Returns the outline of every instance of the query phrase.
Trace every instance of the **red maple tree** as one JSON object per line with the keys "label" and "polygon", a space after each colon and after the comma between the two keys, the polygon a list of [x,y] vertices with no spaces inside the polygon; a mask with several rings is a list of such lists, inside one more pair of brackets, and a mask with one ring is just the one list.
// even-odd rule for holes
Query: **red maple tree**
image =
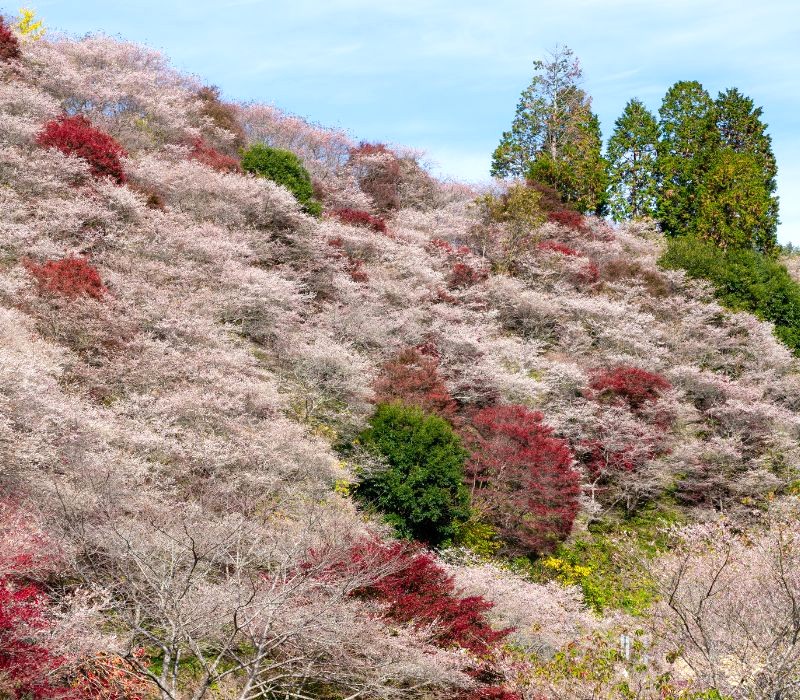
{"label": "red maple tree", "polygon": [[552,428],[542,423],[543,415],[520,405],[502,405],[482,409],[473,417],[470,430],[465,431],[465,442],[472,455],[466,466],[467,482],[472,491],[474,504],[498,531],[510,553],[523,554],[548,552],[568,536],[579,508],[580,476],[572,467],[573,456],[566,441],[554,436]]}
{"label": "red maple tree", "polygon": [[47,122],[37,137],[37,144],[46,148],[55,148],[68,155],[74,155],[84,159],[89,163],[92,174],[96,177],[110,177],[119,184],[125,184],[126,178],[120,159],[127,155],[124,149],[114,138],[94,127],[88,119],[82,115],[70,116],[65,115]]}
{"label": "red maple tree", "polygon": [[458,406],[438,373],[439,360],[435,355],[424,354],[418,348],[410,347],[404,349],[383,366],[381,373],[374,385],[375,403],[389,403],[400,401],[406,404],[418,406],[427,412],[435,414],[450,421],[455,419]]}
{"label": "red maple tree", "polygon": [[636,367],[625,365],[621,365],[613,368],[597,370],[591,376],[589,386],[594,393],[593,397],[602,400],[617,400],[627,403],[631,409],[636,410],[642,407],[645,403],[657,401],[663,393],[671,388],[669,381],[660,375]]}
{"label": "red maple tree", "polygon": [[103,284],[97,269],[90,264],[86,258],[80,257],[67,257],[59,260],[51,260],[41,264],[28,260],[22,262],[27,270],[37,281],[40,291],[67,297],[72,299],[83,296],[87,296],[99,300],[108,292]]}
{"label": "red maple tree", "polygon": [[0,61],[7,61],[19,59],[21,55],[18,39],[11,30],[5,23],[4,19],[0,15]]}

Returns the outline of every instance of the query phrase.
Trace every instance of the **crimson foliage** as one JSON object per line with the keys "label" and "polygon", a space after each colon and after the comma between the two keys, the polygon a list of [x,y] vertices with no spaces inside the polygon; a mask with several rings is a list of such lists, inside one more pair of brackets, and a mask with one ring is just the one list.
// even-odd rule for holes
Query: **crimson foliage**
{"label": "crimson foliage", "polygon": [[456,418],[457,405],[438,373],[439,360],[436,356],[422,353],[418,348],[410,347],[403,350],[395,357],[384,365],[380,374],[374,385],[375,402],[379,404],[391,403],[399,401],[407,405],[413,405],[452,422]]}
{"label": "crimson foliage", "polygon": [[47,630],[49,624],[47,617],[48,598],[38,586],[30,581],[32,574],[49,569],[53,564],[52,545],[36,534],[24,532],[24,523],[8,515],[16,515],[16,507],[0,501],[0,538],[6,532],[12,533],[10,546],[5,540],[0,550],[0,636],[0,697],[18,700],[45,700],[76,697],[70,689],[58,685],[58,671],[66,661],[41,644],[36,638],[35,632]]}
{"label": "crimson foliage", "polygon": [[332,215],[344,223],[351,225],[358,226],[368,227],[378,232],[387,233],[387,225],[385,220],[381,217],[373,215],[366,211],[345,208],[332,211]]}
{"label": "crimson foliage", "polygon": [[47,598],[37,586],[23,583],[14,576],[0,577],[0,696],[24,700],[32,700],[71,697],[71,692],[52,684],[51,677],[64,662],[62,658],[54,655],[34,639],[30,632],[47,627],[45,616]]}
{"label": "crimson foliage", "polygon": [[[74,700],[146,700],[154,696],[150,682],[138,674],[127,660],[113,653],[99,653],[83,661],[76,669],[73,683],[77,696]],[[133,649],[132,654],[140,664],[147,664],[148,658],[144,649]]]}
{"label": "crimson foliage", "polygon": [[461,700],[522,700],[521,696],[516,692],[510,690],[502,686],[486,686],[474,690],[465,695],[461,696]]}
{"label": "crimson foliage", "polygon": [[562,225],[582,232],[586,231],[585,219],[579,212],[566,209],[558,209],[547,213],[548,221]]}
{"label": "crimson foliage", "polygon": [[582,267],[574,276],[576,282],[584,284],[593,284],[598,282],[600,278],[600,273],[598,265],[595,262],[591,261],[582,266]]}
{"label": "crimson foliage", "polygon": [[513,630],[493,630],[484,615],[494,605],[480,596],[461,597],[456,590],[451,576],[439,565],[431,554],[405,542],[383,543],[371,540],[356,544],[351,551],[352,563],[367,563],[370,567],[381,566],[387,567],[393,572],[354,592],[355,596],[380,601],[384,605],[382,614],[385,618],[433,631],[433,643],[444,648],[457,646],[479,655],[486,655]]}
{"label": "crimson foliage", "polygon": [[599,399],[617,399],[626,402],[631,409],[635,410],[640,408],[647,402],[655,402],[660,398],[663,392],[671,389],[671,385],[663,376],[635,367],[623,365],[614,368],[596,371],[591,378],[590,387]]}
{"label": "crimson foliage", "polygon": [[88,119],[82,115],[70,116],[64,115],[47,123],[37,137],[37,144],[46,148],[55,148],[66,154],[81,157],[89,163],[92,174],[96,177],[110,177],[120,184],[124,184],[127,179],[119,159],[127,154],[122,146],[109,135],[93,127]]}
{"label": "crimson foliage", "polygon": [[353,149],[350,154],[350,162],[355,168],[360,186],[363,192],[371,197],[377,209],[382,212],[394,211],[400,208],[400,200],[399,191],[402,175],[399,161],[395,154],[383,144],[373,144],[362,142],[359,146]]}
{"label": "crimson foliage", "polygon": [[450,289],[458,289],[470,287],[487,279],[488,273],[485,269],[477,268],[462,262],[457,262],[453,265],[448,281],[448,285]]}
{"label": "crimson foliage", "polygon": [[579,507],[580,476],[572,467],[573,456],[565,440],[553,436],[553,429],[542,423],[543,415],[518,404],[483,408],[472,418],[472,428],[464,438],[471,455],[466,467],[468,486],[472,489],[473,503],[499,532],[509,553],[526,554],[552,551],[557,544],[569,535]]}
{"label": "crimson foliage", "polygon": [[547,251],[559,253],[568,256],[579,256],[580,254],[578,251],[560,242],[552,240],[546,240],[537,244],[537,249]]}
{"label": "crimson foliage", "polygon": [[100,300],[107,291],[101,280],[99,273],[84,257],[68,257],[60,260],[52,260],[40,265],[31,261],[23,262],[29,272],[37,281],[41,291],[72,298],[87,296]]}
{"label": "crimson foliage", "polygon": [[190,158],[216,170],[222,172],[241,172],[241,167],[238,159],[224,154],[207,144],[202,137],[198,137],[190,143]]}
{"label": "crimson foliage", "polygon": [[19,59],[21,55],[18,39],[5,23],[3,18],[0,15],[0,61],[7,61]]}

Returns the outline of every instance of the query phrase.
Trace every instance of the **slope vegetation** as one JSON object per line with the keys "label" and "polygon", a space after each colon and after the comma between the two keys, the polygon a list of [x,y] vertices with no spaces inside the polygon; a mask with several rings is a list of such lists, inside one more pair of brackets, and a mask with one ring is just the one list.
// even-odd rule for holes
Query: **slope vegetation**
{"label": "slope vegetation", "polygon": [[[393,697],[536,698],[794,697],[800,682],[800,541],[795,498],[800,460],[800,365],[764,322],[717,305],[709,286],[657,266],[664,247],[660,234],[645,222],[614,228],[599,220],[545,207],[526,218],[509,193],[432,180],[410,152],[362,143],[261,105],[230,105],[147,49],[102,37],[21,42],[20,56],[0,62],[0,485],[0,620],[0,694],[12,697],[313,698]],[[360,439],[378,403],[395,401],[439,415],[469,450],[464,482],[473,506],[436,553],[396,539],[383,514],[362,500],[359,486],[386,466]],[[253,142],[289,149],[303,160],[325,212],[310,217],[285,187],[239,170],[237,150]],[[533,473],[526,488],[500,480],[503,466]],[[83,133],[81,151],[53,135],[57,128]],[[528,433],[518,439],[512,429],[526,420]]]}

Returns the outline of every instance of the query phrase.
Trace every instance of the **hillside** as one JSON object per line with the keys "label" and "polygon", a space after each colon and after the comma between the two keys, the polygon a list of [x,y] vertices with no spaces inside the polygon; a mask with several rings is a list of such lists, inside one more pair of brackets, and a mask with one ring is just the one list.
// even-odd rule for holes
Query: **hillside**
{"label": "hillside", "polygon": [[[0,62],[0,448],[2,452],[0,518],[0,697],[335,698],[785,698],[800,697],[800,530],[797,518],[800,451],[800,361],[774,337],[770,324],[719,307],[709,286],[658,266],[664,239],[648,222],[618,226],[554,208],[520,214],[513,206],[518,190],[488,192],[431,178],[410,152],[362,143],[260,104],[231,105],[145,48],[99,36],[21,42],[21,56]],[[407,548],[378,511],[359,498],[359,484],[387,466],[361,443],[377,404],[397,400],[440,414],[468,446],[487,444],[489,456],[514,441],[492,443],[477,422],[513,405],[554,451],[566,448],[580,494],[547,492],[542,519],[561,518],[542,541],[519,536],[519,515],[532,501],[481,500],[477,476],[472,483],[474,513],[437,551]],[[256,142],[296,152],[311,175],[323,216],[307,215],[287,189],[238,169],[237,150]],[[42,129],[65,113],[82,115],[125,149],[117,179],[93,171],[86,159],[43,144]],[[491,517],[500,511],[510,535]]]}

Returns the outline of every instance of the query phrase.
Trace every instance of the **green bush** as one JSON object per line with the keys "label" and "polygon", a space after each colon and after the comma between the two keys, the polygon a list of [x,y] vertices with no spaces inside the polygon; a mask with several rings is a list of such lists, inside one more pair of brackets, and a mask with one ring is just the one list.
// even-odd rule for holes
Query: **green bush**
{"label": "green bush", "polygon": [[243,152],[241,164],[244,170],[269,179],[289,189],[295,197],[303,206],[304,211],[314,216],[319,216],[322,211],[321,204],[313,198],[313,188],[311,178],[298,157],[290,151],[271,147],[261,144],[255,144]]}
{"label": "green bush", "polygon": [[369,422],[371,426],[359,436],[359,443],[365,448],[382,455],[387,467],[366,475],[356,487],[355,496],[382,513],[401,537],[418,540],[435,547],[450,542],[459,534],[460,526],[470,518],[468,494],[463,484],[466,453],[458,437],[447,422],[416,407],[395,403],[380,405]]}
{"label": "green bush", "polygon": [[788,346],[795,354],[800,355],[800,285],[792,279],[785,267],[776,259],[749,249],[721,249],[712,243],[689,237],[679,237],[669,241],[668,248],[660,263],[665,268],[685,270],[690,277],[706,279],[711,282],[721,303],[734,311],[746,311],[774,324],[776,336]]}

